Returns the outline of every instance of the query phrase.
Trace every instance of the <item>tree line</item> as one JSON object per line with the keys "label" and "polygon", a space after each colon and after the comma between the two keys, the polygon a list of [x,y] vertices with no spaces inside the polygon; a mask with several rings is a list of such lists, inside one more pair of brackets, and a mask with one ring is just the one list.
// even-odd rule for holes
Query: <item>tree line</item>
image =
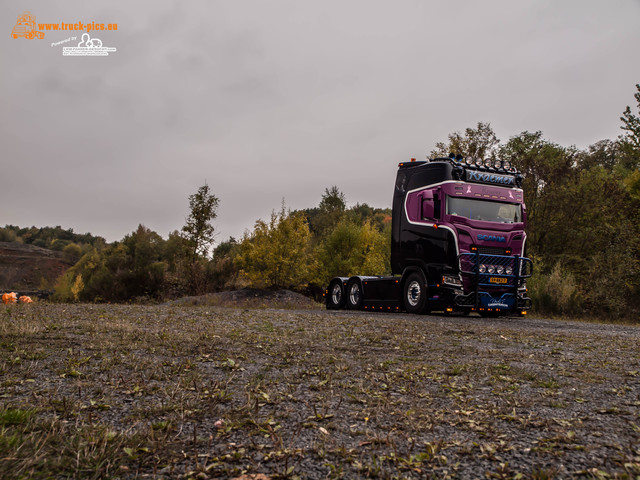
{"label": "tree line", "polygon": [[[206,184],[189,197],[189,215],[184,226],[163,238],[143,225],[120,241],[109,244],[99,237],[82,237],[61,229],[21,229],[11,226],[0,229],[0,239],[24,241],[51,248],[71,248],[80,260],[57,281],[54,299],[62,301],[129,301],[135,299],[160,299],[250,286],[264,288],[290,288],[318,295],[331,277],[339,275],[382,275],[390,273],[391,210],[360,204],[348,208],[345,195],[336,185],[326,188],[317,207],[292,211],[283,204],[266,220],[259,220],[240,239],[230,238],[213,247],[214,226],[219,200]],[[545,138],[541,132],[522,132],[501,143],[489,123],[481,122],[436,144],[430,156],[446,156],[450,153],[510,161],[523,175],[528,218],[526,254],[534,260],[534,274],[528,285],[535,309],[544,313],[638,317],[640,302],[640,85],[636,85],[637,110],[627,106],[620,119],[622,134],[614,140],[602,140],[583,150],[559,145]]]}
{"label": "tree line", "polygon": [[166,239],[142,225],[119,241],[91,248],[58,279],[53,298],[59,301],[107,301],[111,302],[156,300],[243,287],[274,288],[290,288],[320,297],[323,286],[330,277],[340,274],[383,274],[389,272],[390,227],[391,211],[358,204],[348,209],[344,195],[336,186],[326,189],[318,207],[295,211],[288,210],[283,203],[279,211],[274,211],[268,221],[260,220],[241,239],[230,238],[211,248],[214,236],[213,221],[216,217],[219,201],[206,184],[190,197],[190,213],[183,230],[170,233]]}

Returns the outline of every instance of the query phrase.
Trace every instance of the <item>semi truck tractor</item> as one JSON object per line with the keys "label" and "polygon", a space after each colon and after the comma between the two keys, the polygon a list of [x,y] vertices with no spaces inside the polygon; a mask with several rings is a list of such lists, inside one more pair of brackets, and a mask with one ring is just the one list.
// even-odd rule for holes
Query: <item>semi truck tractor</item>
{"label": "semi truck tractor", "polygon": [[437,311],[459,314],[478,313],[483,316],[523,316],[532,306],[527,294],[526,280],[531,276],[533,267],[531,260],[525,256],[526,238],[526,214],[522,186],[523,176],[507,161],[452,155],[448,157],[399,163],[392,202],[391,276],[357,276],[332,278],[325,292],[326,308],[341,309],[422,313]]}

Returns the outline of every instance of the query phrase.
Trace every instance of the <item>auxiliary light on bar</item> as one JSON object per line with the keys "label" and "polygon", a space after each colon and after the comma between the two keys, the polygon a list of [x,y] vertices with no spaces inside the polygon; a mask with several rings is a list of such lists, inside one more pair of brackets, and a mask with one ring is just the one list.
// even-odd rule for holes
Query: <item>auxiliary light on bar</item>
{"label": "auxiliary light on bar", "polygon": [[[479,169],[481,170],[519,174],[513,166],[512,162],[508,160],[503,160],[487,158],[484,158],[469,156],[464,157],[459,154],[450,153],[447,159],[456,165],[473,169]],[[433,158],[428,161],[439,161],[446,160],[443,158]]]}

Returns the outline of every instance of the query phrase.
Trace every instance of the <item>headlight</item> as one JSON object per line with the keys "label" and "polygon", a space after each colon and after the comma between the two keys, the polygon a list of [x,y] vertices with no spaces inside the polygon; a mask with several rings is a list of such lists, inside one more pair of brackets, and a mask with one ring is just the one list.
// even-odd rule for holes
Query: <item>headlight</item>
{"label": "headlight", "polygon": [[508,171],[511,171],[511,162],[507,160],[506,159],[503,163],[503,168]]}
{"label": "headlight", "polygon": [[499,265],[496,268],[496,273],[499,274],[503,274],[504,270],[503,266]]}
{"label": "headlight", "polygon": [[474,165],[475,161],[474,157],[468,156],[465,158],[465,161],[466,165],[470,166]]}
{"label": "headlight", "polygon": [[508,275],[512,275],[513,271],[512,267],[508,266],[505,269],[505,274]]}
{"label": "headlight", "polygon": [[461,287],[462,283],[459,277],[451,275],[444,275],[442,281],[443,284],[447,284]]}
{"label": "headlight", "polygon": [[495,169],[499,169],[502,168],[502,162],[499,160],[495,160],[493,165]]}
{"label": "headlight", "polygon": [[484,160],[484,165],[489,168],[493,166],[493,161],[489,158],[488,158]]}
{"label": "headlight", "polygon": [[479,267],[479,273],[485,273],[487,269],[485,265],[484,264],[480,264]]}
{"label": "headlight", "polygon": [[495,271],[495,266],[491,265],[487,266],[487,272],[491,274],[493,274]]}

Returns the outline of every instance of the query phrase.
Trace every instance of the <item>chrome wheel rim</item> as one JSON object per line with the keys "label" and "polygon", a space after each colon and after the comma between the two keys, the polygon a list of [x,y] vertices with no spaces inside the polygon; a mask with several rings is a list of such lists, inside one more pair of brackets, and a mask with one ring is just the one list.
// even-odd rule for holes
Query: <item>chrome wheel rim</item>
{"label": "chrome wheel rim", "polygon": [[340,303],[342,295],[342,290],[341,285],[337,284],[335,284],[332,290],[331,296],[333,304],[337,305]]}
{"label": "chrome wheel rim", "polygon": [[359,304],[360,298],[360,289],[358,284],[354,283],[351,287],[349,292],[350,300],[351,304],[355,306]]}
{"label": "chrome wheel rim", "polygon": [[407,300],[410,306],[415,307],[417,306],[420,300],[421,292],[421,287],[419,282],[414,280],[414,281],[410,282],[407,289]]}

